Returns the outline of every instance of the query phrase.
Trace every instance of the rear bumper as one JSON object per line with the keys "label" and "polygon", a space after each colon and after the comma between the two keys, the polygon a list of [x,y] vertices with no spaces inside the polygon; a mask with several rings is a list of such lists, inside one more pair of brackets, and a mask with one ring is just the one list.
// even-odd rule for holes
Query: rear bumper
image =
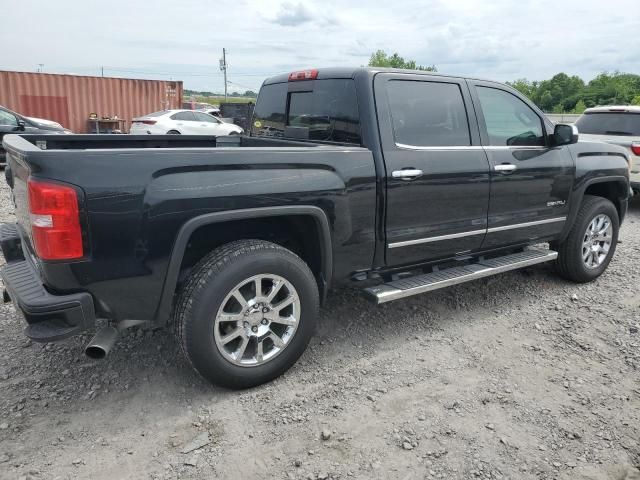
{"label": "rear bumper", "polygon": [[48,292],[43,285],[37,270],[29,258],[25,258],[21,245],[21,240],[18,230],[14,224],[2,224],[0,228],[0,246],[7,262],[0,270],[0,275],[7,291],[16,308],[21,311],[28,325],[25,329],[25,334],[34,341],[43,342],[56,341],[79,333],[95,325],[95,310],[92,296],[86,292],[81,292],[63,295],[55,295]]}

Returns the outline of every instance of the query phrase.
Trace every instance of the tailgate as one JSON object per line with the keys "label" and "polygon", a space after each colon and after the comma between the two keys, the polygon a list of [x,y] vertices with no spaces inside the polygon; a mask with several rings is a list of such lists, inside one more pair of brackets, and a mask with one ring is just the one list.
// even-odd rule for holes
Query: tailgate
{"label": "tailgate", "polygon": [[15,207],[16,220],[21,232],[23,238],[29,237],[30,225],[27,183],[29,177],[31,173],[31,168],[27,161],[27,155],[6,145],[8,138],[4,138],[7,151],[7,164],[5,174],[7,182],[11,189],[11,199]]}

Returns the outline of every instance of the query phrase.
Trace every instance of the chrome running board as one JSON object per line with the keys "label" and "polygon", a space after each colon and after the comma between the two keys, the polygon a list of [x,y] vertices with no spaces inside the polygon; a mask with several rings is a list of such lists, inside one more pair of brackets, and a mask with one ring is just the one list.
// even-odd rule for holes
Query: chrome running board
{"label": "chrome running board", "polygon": [[541,263],[555,260],[558,255],[557,251],[534,249],[528,249],[522,252],[480,261],[480,262],[457,267],[453,267],[425,274],[404,278],[364,289],[365,293],[369,299],[378,304],[439,289],[458,284]]}

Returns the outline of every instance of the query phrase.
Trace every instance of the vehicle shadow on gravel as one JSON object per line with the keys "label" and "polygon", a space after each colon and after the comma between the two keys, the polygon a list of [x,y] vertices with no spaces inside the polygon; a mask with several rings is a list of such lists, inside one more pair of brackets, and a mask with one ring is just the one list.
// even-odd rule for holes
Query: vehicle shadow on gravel
{"label": "vehicle shadow on gravel", "polygon": [[[37,385],[44,398],[48,389],[51,396],[46,402],[48,407],[60,402],[73,409],[80,403],[100,397],[108,397],[118,392],[131,394],[145,385],[161,382],[163,391],[181,391],[183,396],[224,396],[232,392],[211,385],[192,370],[174,339],[171,327],[157,328],[143,327],[127,330],[106,359],[95,361],[84,356],[83,349],[92,335],[82,335],[58,343],[44,344],[33,343],[22,335],[20,322],[12,306],[5,305],[1,314],[12,320],[3,322],[4,348],[12,351],[13,361],[6,376],[16,382],[28,382]],[[321,312],[316,334],[301,361],[332,364],[331,356],[354,348],[381,348],[380,339],[390,343],[386,348],[393,348],[393,344],[411,335],[428,335],[439,330],[451,322],[465,321],[466,312],[481,307],[497,309],[526,298],[533,289],[548,288],[564,283],[552,275],[547,267],[535,267],[529,269],[383,305],[378,307],[365,300],[358,290],[333,291]],[[294,382],[299,367],[295,366],[285,375]],[[322,348],[329,343],[332,348]]]}
{"label": "vehicle shadow on gravel", "polygon": [[[22,322],[11,305],[4,305],[1,309],[4,350],[12,351],[13,360],[8,377],[18,380],[19,374],[29,370],[31,381],[38,383],[43,390],[47,384],[62,391],[67,401],[90,399],[117,391],[126,391],[137,388],[154,377],[161,377],[164,388],[185,389],[197,394],[224,394],[227,390],[211,386],[192,370],[175,341],[170,326],[162,328],[141,327],[127,330],[106,359],[95,361],[84,356],[83,349],[92,336],[88,334],[79,336],[57,343],[39,344],[29,341],[22,333]],[[322,308],[316,335],[310,345],[318,345],[330,340],[337,349],[350,348],[354,342],[364,345],[377,344],[379,337],[401,339],[416,332],[441,328],[441,322],[454,321],[455,312],[477,306],[496,307],[525,297],[531,285],[526,288],[510,288],[509,295],[497,294],[505,287],[525,277],[536,278],[539,283],[553,284],[562,283],[544,267],[539,267],[455,287],[442,291],[377,306],[366,301],[357,290],[342,290],[332,292],[326,305]],[[316,362],[320,360],[313,351],[304,354]],[[286,375],[295,376],[296,366]]]}

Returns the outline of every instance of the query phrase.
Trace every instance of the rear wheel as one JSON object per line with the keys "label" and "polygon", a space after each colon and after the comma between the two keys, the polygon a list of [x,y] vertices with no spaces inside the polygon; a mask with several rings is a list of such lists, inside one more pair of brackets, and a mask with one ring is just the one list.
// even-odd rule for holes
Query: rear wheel
{"label": "rear wheel", "polygon": [[220,247],[209,254],[195,267],[178,300],[175,318],[177,335],[184,354],[199,373],[212,383],[231,388],[246,388],[264,383],[280,375],[290,368],[304,351],[314,331],[319,301],[318,286],[308,266],[291,251],[270,242],[255,240],[240,240]]}
{"label": "rear wheel", "polygon": [[181,133],[179,131],[175,130],[171,130],[166,133],[169,135],[180,135]]}
{"label": "rear wheel", "polygon": [[564,242],[551,246],[557,249],[559,254],[556,263],[557,271],[562,277],[575,282],[582,283],[594,280],[606,270],[614,254],[618,240],[619,226],[618,212],[612,202],[604,198],[586,195],[584,199],[569,235]]}

